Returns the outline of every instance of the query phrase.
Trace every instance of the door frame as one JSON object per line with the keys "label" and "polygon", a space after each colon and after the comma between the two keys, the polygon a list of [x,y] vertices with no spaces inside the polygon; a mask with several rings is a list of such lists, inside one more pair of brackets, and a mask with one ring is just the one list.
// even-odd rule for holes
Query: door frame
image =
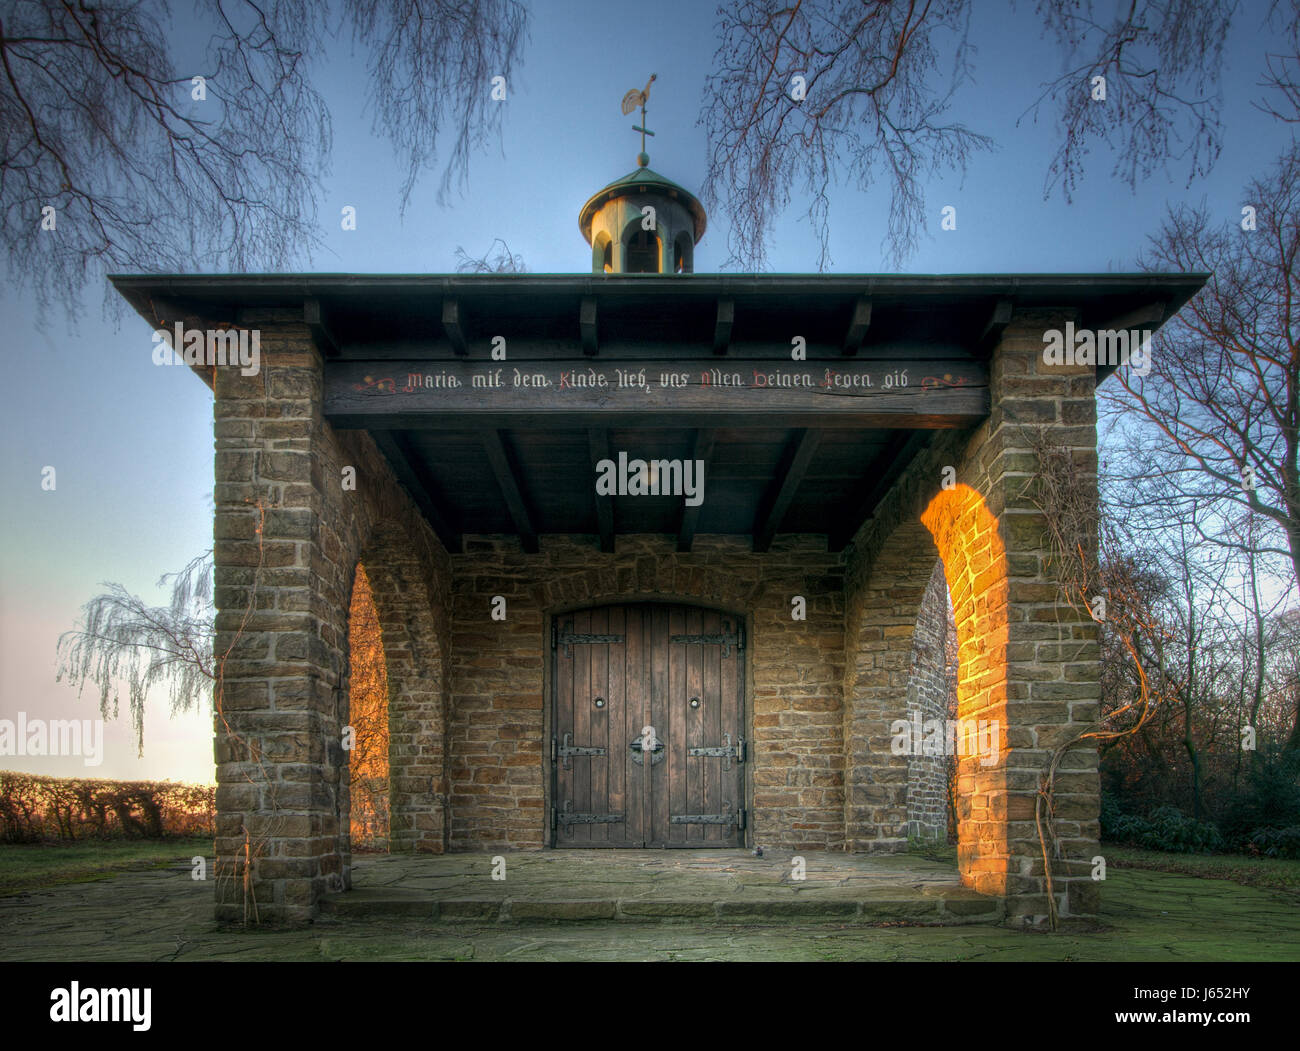
{"label": "door frame", "polygon": [[[551,640],[559,618],[575,612],[613,605],[652,604],[694,607],[732,617],[743,626],[746,645],[741,652],[741,722],[748,749],[747,759],[741,766],[741,805],[749,815],[740,834],[741,849],[752,846],[756,816],[750,802],[753,798],[753,779],[756,757],[751,699],[754,693],[753,661],[747,658],[754,639],[752,613],[687,595],[656,593],[652,594],[614,594],[558,605],[544,612],[541,641],[543,657],[543,722],[540,746],[543,792],[543,842],[546,849],[557,849],[557,829],[551,828],[550,813],[555,802],[556,772],[549,745],[555,727],[554,656]],[[670,849],[665,848],[612,848],[617,849]]]}

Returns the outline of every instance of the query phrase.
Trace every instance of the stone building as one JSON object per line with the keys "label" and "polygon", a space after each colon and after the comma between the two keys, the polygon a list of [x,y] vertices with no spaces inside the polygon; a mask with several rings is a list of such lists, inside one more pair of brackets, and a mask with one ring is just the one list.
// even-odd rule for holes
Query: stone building
{"label": "stone building", "polygon": [[[1033,921],[1048,911],[1034,797],[1050,750],[1098,717],[1097,625],[1064,602],[1047,560],[1041,519],[1024,487],[1036,467],[1026,428],[1041,428],[1095,480],[1095,384],[1114,366],[1047,362],[1044,334],[1053,329],[1154,330],[1201,286],[1203,275],[699,275],[691,272],[706,216],[693,194],[643,166],[592,196],[579,222],[593,253],[590,275],[435,275],[117,276],[114,285],[154,328],[193,338],[187,360],[214,390],[217,645],[218,917],[241,919],[251,892],[261,921],[306,922],[324,893],[349,888],[348,609],[358,564],[366,568],[383,637],[388,686],[390,849],[431,852],[617,846],[889,851],[947,832],[946,757],[916,747],[931,719],[944,719],[947,590],[958,644],[959,746],[955,792],[962,882],[1006,900],[1008,915]],[[1066,753],[1056,784],[1056,891],[1062,916],[1096,913],[1097,752],[1082,745]]]}

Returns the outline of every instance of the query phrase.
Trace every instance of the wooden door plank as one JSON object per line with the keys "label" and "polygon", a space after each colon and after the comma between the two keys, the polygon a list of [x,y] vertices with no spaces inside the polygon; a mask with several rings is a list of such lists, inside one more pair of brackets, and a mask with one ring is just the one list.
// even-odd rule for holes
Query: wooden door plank
{"label": "wooden door plank", "polygon": [[[575,746],[590,746],[591,740],[589,693],[590,689],[591,652],[595,647],[588,645],[573,645],[574,661],[573,712],[573,736],[570,743]],[[591,757],[575,756],[569,761],[573,771],[574,793],[574,811],[581,813],[596,812],[591,790]],[[592,630],[590,624],[591,617],[589,611],[579,611],[574,614],[574,634],[589,634]],[[583,824],[574,826],[574,841],[584,847],[591,842],[592,825]]]}
{"label": "wooden door plank", "polygon": [[[562,741],[564,732],[572,730],[572,647],[567,657],[563,647],[557,647],[554,656],[555,680],[555,714],[552,731],[556,741]],[[566,802],[572,801],[571,771],[566,771],[562,762],[557,759],[553,762],[554,788],[553,803],[558,813],[563,813]],[[555,839],[556,845],[570,845],[572,827],[557,822]],[[565,618],[556,618],[561,626],[565,623]]]}
{"label": "wooden door plank", "polygon": [[[584,703],[589,708],[591,725],[590,742],[592,746],[605,748],[605,755],[591,757],[590,772],[594,812],[610,814],[608,772],[609,767],[607,694],[608,688],[609,644],[592,645],[590,696]],[[610,824],[592,825],[592,839],[603,846],[620,838],[615,827]],[[592,611],[592,634],[608,634],[608,606]],[[597,707],[595,702],[598,697],[606,702],[606,707]]]}
{"label": "wooden door plank", "polygon": [[646,807],[648,802],[644,788],[646,781],[645,767],[631,763],[628,744],[640,731],[648,711],[648,681],[645,673],[646,627],[644,612],[641,607],[629,606],[626,611],[627,627],[627,672],[625,679],[627,693],[626,720],[620,747],[625,756],[627,779],[627,820],[630,845],[643,846],[646,841]]}
{"label": "wooden door plank", "polygon": [[[734,746],[746,732],[741,703],[744,684],[741,651],[738,646],[732,648],[728,657],[722,658],[720,647],[717,662],[711,666],[711,674],[715,675],[714,686],[718,700],[719,720],[719,735],[730,732]],[[745,766],[737,760],[732,760],[730,774],[720,771],[726,785],[725,797],[733,809],[744,807]],[[744,618],[737,615],[720,618],[738,635],[743,632]],[[744,844],[744,831],[733,827],[728,843],[737,846]],[[725,826],[721,831],[725,834]]]}
{"label": "wooden door plank", "polygon": [[609,812],[623,814],[625,819],[623,823],[611,827],[611,840],[627,846],[631,841],[630,816],[627,791],[627,769],[629,765],[626,730],[627,714],[627,620],[625,606],[611,606],[608,615],[608,630],[610,634],[624,636],[624,642],[610,644],[608,655],[607,733],[606,738]]}
{"label": "wooden door plank", "polygon": [[[707,724],[709,704],[703,690],[702,678],[703,648],[697,645],[687,645],[688,670],[685,701],[699,697],[700,705],[694,709],[687,707],[691,724],[690,747],[709,747]],[[704,787],[707,782],[708,764],[705,760],[687,758],[689,790],[685,812],[702,813],[705,799]],[[708,631],[707,616],[694,609],[688,623],[687,634],[700,634]],[[688,841],[695,845],[703,845],[706,838],[704,826],[689,826]]]}
{"label": "wooden door plank", "polygon": [[[650,709],[651,717],[647,721],[658,730],[667,724],[666,709],[668,690],[668,606],[656,604],[650,607],[649,618],[652,627],[650,653]],[[651,817],[647,845],[661,846],[669,842],[669,799],[667,779],[662,776],[663,766],[655,767],[649,758],[644,765],[649,774],[647,781]]]}

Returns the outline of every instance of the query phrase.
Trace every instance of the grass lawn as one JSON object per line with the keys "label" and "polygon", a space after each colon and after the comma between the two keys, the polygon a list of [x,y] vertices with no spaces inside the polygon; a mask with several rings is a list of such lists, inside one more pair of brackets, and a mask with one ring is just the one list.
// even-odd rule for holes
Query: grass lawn
{"label": "grass lawn", "polygon": [[1106,843],[1101,850],[1109,866],[1180,874],[1210,879],[1229,880],[1244,886],[1267,888],[1300,893],[1300,860],[1249,857],[1242,855],[1169,853]]}
{"label": "grass lawn", "polygon": [[62,884],[95,881],[125,871],[156,868],[175,863],[178,859],[201,854],[210,859],[213,845],[210,837],[156,840],[98,840],[50,844],[0,844],[0,897],[28,891],[36,891]]}

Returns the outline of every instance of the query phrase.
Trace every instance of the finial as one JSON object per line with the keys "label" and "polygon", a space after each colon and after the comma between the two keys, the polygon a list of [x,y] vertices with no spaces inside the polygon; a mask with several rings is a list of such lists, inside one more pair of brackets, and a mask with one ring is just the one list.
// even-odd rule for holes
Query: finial
{"label": "finial", "polygon": [[644,89],[640,91],[633,89],[627,92],[622,101],[622,111],[625,116],[639,106],[641,110],[641,126],[634,125],[633,130],[641,133],[641,151],[638,155],[637,159],[639,167],[648,167],[649,158],[645,146],[645,138],[648,134],[653,137],[655,133],[646,129],[646,106],[651,85],[657,78],[657,75],[652,73]]}

